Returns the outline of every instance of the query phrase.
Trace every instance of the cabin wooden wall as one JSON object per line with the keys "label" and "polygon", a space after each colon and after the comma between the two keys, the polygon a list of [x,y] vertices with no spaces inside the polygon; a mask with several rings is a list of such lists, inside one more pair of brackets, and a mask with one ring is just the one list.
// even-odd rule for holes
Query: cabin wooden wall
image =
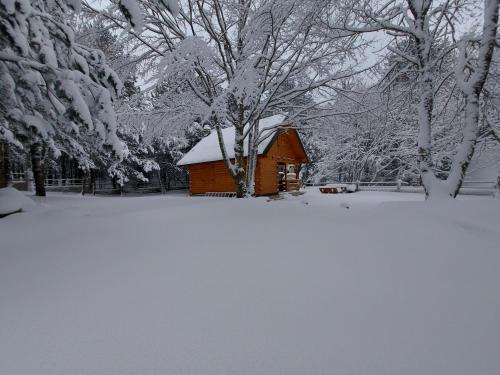
{"label": "cabin wooden wall", "polygon": [[236,188],[233,181],[232,177],[223,161],[215,161],[206,163],[194,164],[189,166],[189,185],[191,194],[203,194],[209,192],[236,192]]}
{"label": "cabin wooden wall", "polygon": [[288,131],[280,134],[265,155],[259,156],[258,166],[256,176],[256,191],[257,195],[265,195],[274,194],[279,191],[278,163],[297,164],[307,162],[307,158],[303,151],[299,140],[296,135],[295,131]]}
{"label": "cabin wooden wall", "polygon": [[[262,155],[258,157],[255,182],[256,195],[267,195],[277,193],[279,189],[278,166],[278,162],[293,163],[302,163],[307,161],[296,134],[294,131],[282,132],[273,143],[265,156]],[[191,194],[203,194],[209,192],[236,192],[236,188],[233,180],[223,160],[189,165],[189,172],[190,190]]]}

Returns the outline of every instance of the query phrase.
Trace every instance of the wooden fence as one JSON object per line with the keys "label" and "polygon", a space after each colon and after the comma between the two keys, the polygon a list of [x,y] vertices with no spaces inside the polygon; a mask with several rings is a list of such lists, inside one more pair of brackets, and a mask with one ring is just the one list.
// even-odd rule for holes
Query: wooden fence
{"label": "wooden fence", "polygon": [[[164,191],[164,190],[160,184],[146,184],[126,185],[123,187],[114,187],[110,181],[101,181],[98,179],[91,194],[121,194],[125,193],[130,194],[156,193]],[[50,178],[45,179],[45,187],[47,191],[72,192],[81,192],[83,188],[84,180],[80,178],[60,178],[58,179]],[[21,173],[12,173],[12,182],[13,186],[21,190],[28,190],[28,184],[33,184],[32,178],[28,181],[22,171]],[[181,187],[177,186],[173,186],[170,190],[180,189]]]}
{"label": "wooden fence", "polygon": [[[399,180],[393,181],[385,181],[381,182],[369,181],[345,182],[331,182],[319,184],[305,184],[308,186],[324,186],[340,184],[356,185],[358,191],[378,191],[397,192],[420,193],[424,192],[423,186],[415,185],[410,185],[409,183]],[[494,195],[497,188],[497,181],[468,181],[464,181],[458,194],[465,195]]]}

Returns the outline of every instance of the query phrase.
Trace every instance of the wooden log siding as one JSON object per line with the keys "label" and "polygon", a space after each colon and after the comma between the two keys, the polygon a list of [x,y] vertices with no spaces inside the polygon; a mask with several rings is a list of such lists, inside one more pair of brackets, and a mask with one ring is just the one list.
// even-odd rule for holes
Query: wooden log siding
{"label": "wooden log siding", "polygon": [[[278,163],[297,164],[306,163],[308,159],[297,133],[295,129],[289,129],[279,133],[264,154],[258,156],[255,178],[255,191],[256,195],[265,195],[274,194],[279,191],[278,168]],[[209,192],[235,192],[236,188],[233,180],[223,160],[210,162],[192,164],[188,166],[189,172],[190,190],[191,194],[205,194]]]}
{"label": "wooden log siding", "polygon": [[217,161],[213,162],[189,165],[190,187],[190,192],[193,194],[203,194],[209,192],[235,192],[236,190],[232,177],[223,161]]}

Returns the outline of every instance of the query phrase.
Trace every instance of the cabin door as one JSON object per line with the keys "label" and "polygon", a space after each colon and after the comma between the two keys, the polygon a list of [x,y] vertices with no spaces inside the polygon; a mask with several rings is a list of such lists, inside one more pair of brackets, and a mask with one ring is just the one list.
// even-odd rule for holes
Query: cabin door
{"label": "cabin door", "polygon": [[286,191],[286,181],[287,177],[286,164],[284,163],[278,163],[278,185],[279,189],[277,190],[281,191],[279,192]]}
{"label": "cabin door", "polygon": [[280,192],[285,191],[298,191],[300,188],[300,183],[298,177],[298,166],[295,164],[278,163],[278,172],[279,190]]}

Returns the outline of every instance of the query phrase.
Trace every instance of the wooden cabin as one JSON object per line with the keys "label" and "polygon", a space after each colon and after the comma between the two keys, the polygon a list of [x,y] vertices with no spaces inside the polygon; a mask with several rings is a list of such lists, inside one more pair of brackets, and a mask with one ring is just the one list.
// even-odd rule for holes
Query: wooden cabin
{"label": "wooden cabin", "polygon": [[[284,191],[298,190],[300,185],[299,180],[299,174],[301,165],[308,162],[308,157],[297,130],[293,128],[272,128],[263,134],[264,141],[259,144],[257,164],[255,179],[255,195],[269,195]],[[204,138],[178,162],[178,166],[187,166],[189,175],[189,188],[191,194],[228,193],[237,192],[233,179],[224,162],[220,148],[216,131],[212,131],[208,136]],[[234,128],[230,127],[222,130],[224,142],[229,156],[234,158]],[[283,122],[284,116],[276,115],[260,120],[260,130]],[[246,140],[245,149],[245,163],[248,149]]]}

